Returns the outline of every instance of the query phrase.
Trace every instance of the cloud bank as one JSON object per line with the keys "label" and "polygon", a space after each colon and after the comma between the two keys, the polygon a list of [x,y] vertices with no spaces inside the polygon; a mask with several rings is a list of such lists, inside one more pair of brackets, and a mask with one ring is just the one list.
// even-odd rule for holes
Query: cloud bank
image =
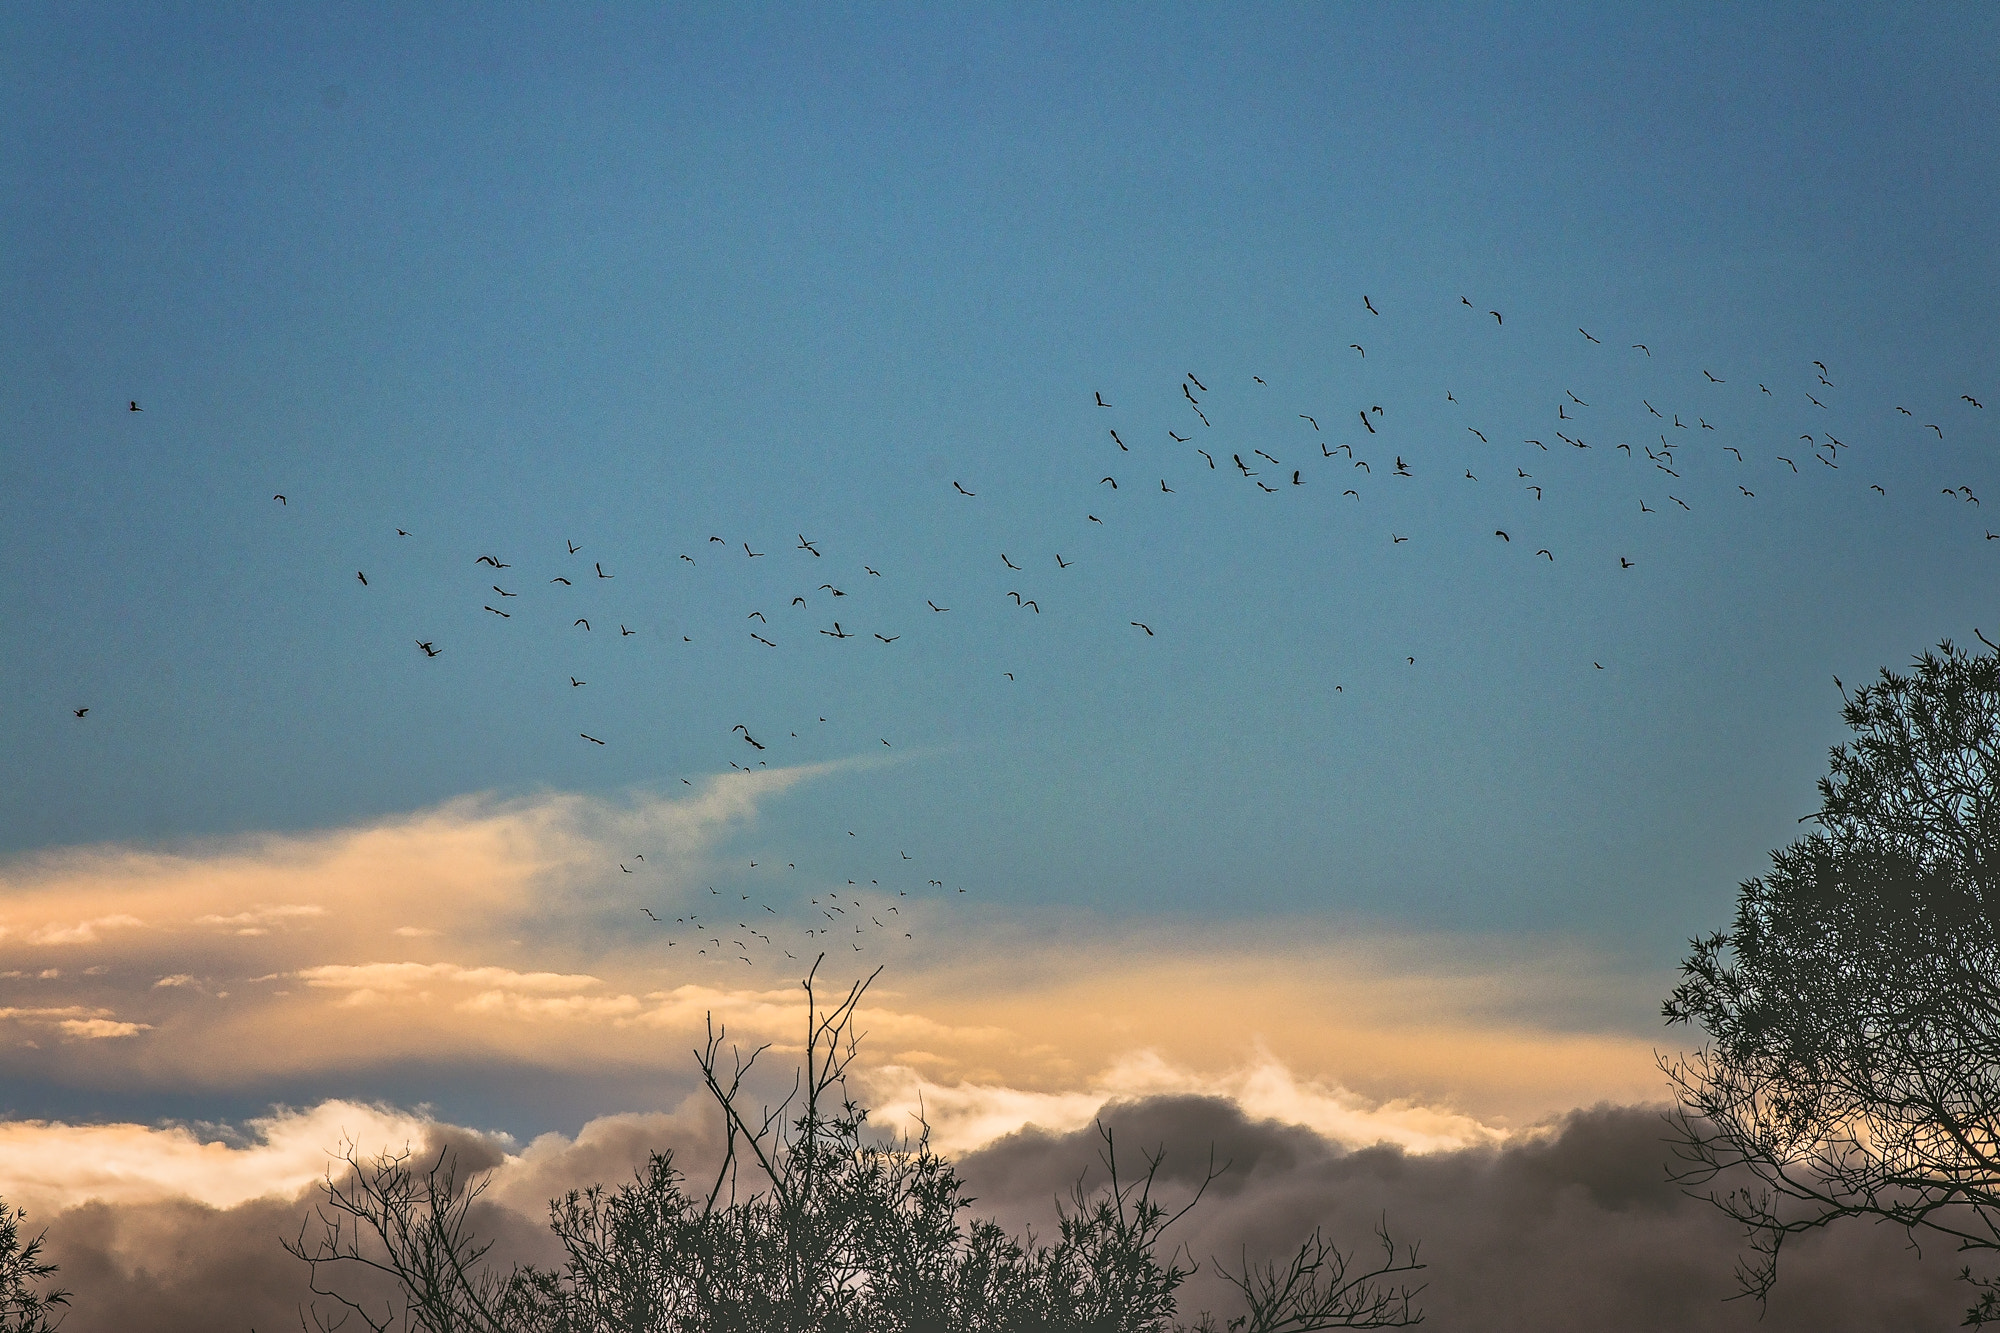
{"label": "cloud bank", "polygon": [[[1177,1231],[1202,1269],[1184,1290],[1183,1311],[1235,1309],[1212,1261],[1281,1256],[1316,1224],[1347,1244],[1364,1244],[1383,1216],[1400,1240],[1421,1240],[1431,1327],[1502,1333],[1581,1333],[1615,1327],[1633,1333],[1874,1333],[1954,1324],[1965,1303],[1953,1254],[1911,1251],[1900,1235],[1860,1226],[1808,1238],[1787,1254],[1785,1276],[1764,1321],[1745,1303],[1727,1301],[1736,1238],[1718,1215],[1664,1183],[1658,1111],[1644,1107],[1598,1107],[1511,1142],[1418,1154],[1387,1146],[1352,1151],[1304,1126],[1254,1117],[1226,1098],[1176,1095],[1113,1103],[1100,1109],[1125,1154],[1164,1147],[1163,1190],[1171,1200],[1189,1196],[1214,1153],[1231,1164]],[[309,1198],[255,1196],[226,1207],[161,1194],[157,1180],[38,1219],[50,1225],[50,1251],[76,1295],[69,1333],[291,1326],[307,1294],[301,1267],[278,1250],[280,1236],[295,1235]],[[693,1105],[669,1114],[604,1117],[571,1138],[551,1134],[511,1154],[472,1132],[430,1123],[421,1143],[456,1142],[477,1162],[499,1163],[479,1227],[498,1242],[495,1254],[547,1263],[553,1258],[541,1225],[546,1198],[572,1186],[626,1178],[648,1148],[672,1146],[695,1167],[714,1156],[714,1129]],[[979,1214],[1048,1231],[1055,1200],[1079,1178],[1100,1179],[1094,1130],[1017,1132],[959,1160]],[[363,1123],[356,1108],[324,1107],[261,1125],[262,1139],[218,1150],[276,1175],[302,1170],[310,1156],[297,1139],[335,1122]],[[392,1136],[410,1125],[378,1110],[370,1130]]]}

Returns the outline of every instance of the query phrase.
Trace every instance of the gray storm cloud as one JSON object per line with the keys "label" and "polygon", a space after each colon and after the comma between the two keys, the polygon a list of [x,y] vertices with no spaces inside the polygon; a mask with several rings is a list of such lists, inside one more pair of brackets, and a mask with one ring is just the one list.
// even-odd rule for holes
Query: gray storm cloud
{"label": "gray storm cloud", "polygon": [[[1164,1147],[1166,1192],[1186,1197],[1214,1154],[1232,1165],[1180,1226],[1180,1240],[1203,1268],[1184,1290],[1183,1312],[1233,1309],[1210,1260],[1278,1255],[1316,1223],[1344,1242],[1363,1243],[1384,1214],[1397,1237],[1422,1241],[1430,1327],[1487,1333],[1716,1332],[1833,1333],[1947,1327],[1965,1304],[1952,1254],[1911,1251],[1900,1234],[1860,1226],[1809,1238],[1788,1254],[1786,1275],[1766,1317],[1729,1295],[1736,1238],[1716,1213],[1665,1183],[1659,1112],[1642,1106],[1578,1110],[1548,1132],[1507,1144],[1425,1154],[1380,1147],[1350,1152],[1305,1128],[1249,1119],[1228,1100],[1166,1096],[1104,1108],[1124,1154]],[[77,1295],[68,1333],[190,1333],[222,1327],[288,1328],[307,1294],[301,1268],[278,1249],[279,1236],[295,1234],[308,1199],[262,1199],[222,1209],[180,1200],[84,1204],[48,1218],[51,1251]],[[624,1179],[651,1147],[675,1146],[691,1168],[713,1152],[706,1120],[690,1106],[672,1114],[619,1116],[592,1122],[574,1140],[549,1135],[505,1160],[481,1218],[501,1254],[546,1262],[551,1254],[539,1222],[545,1198],[573,1185]],[[1024,1130],[959,1159],[980,1214],[1047,1231],[1055,1199],[1096,1163],[1099,1139],[1090,1129],[1059,1135]],[[484,1162],[502,1161],[497,1146],[471,1132],[432,1127]]]}

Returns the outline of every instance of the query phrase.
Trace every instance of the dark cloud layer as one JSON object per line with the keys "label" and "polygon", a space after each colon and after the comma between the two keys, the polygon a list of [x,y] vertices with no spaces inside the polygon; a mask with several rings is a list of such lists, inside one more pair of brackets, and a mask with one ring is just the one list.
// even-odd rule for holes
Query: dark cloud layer
{"label": "dark cloud layer", "polygon": [[[1956,1324],[1967,1300],[1949,1247],[1933,1245],[1920,1260],[1899,1233],[1859,1225],[1808,1239],[1786,1252],[1783,1279],[1761,1324],[1755,1306],[1730,1297],[1737,1235],[1709,1205],[1688,1199],[1665,1181],[1662,1119],[1652,1108],[1606,1107],[1573,1113],[1554,1137],[1513,1147],[1413,1156],[1388,1148],[1342,1153],[1305,1129],[1248,1121],[1228,1102],[1173,1097],[1107,1109],[1123,1170],[1144,1148],[1166,1148],[1163,1176],[1186,1196],[1207,1169],[1209,1148],[1232,1165],[1182,1223],[1181,1239],[1204,1268],[1185,1290],[1184,1310],[1236,1308],[1213,1274],[1212,1255],[1235,1265],[1246,1246],[1252,1258],[1288,1252],[1317,1223],[1346,1247],[1366,1243],[1384,1215],[1398,1240],[1419,1240],[1429,1285],[1422,1298],[1432,1328],[1500,1333],[1617,1329],[1629,1333],[1759,1329],[1772,1333],[1935,1329]],[[1021,1133],[965,1158],[961,1165],[985,1209],[1007,1220],[1044,1219],[1102,1145],[1089,1131],[1061,1137]]]}
{"label": "dark cloud layer", "polygon": [[[1176,1230],[1203,1270],[1187,1287],[1184,1310],[1235,1308],[1212,1272],[1211,1256],[1276,1255],[1318,1223],[1345,1243],[1365,1243],[1384,1214],[1397,1237],[1422,1241],[1430,1328],[1486,1333],[1744,1330],[1881,1333],[1952,1326],[1966,1303],[1955,1256],[1942,1245],[1914,1253],[1900,1233],[1857,1225],[1808,1239],[1787,1252],[1784,1278],[1763,1322],[1746,1302],[1728,1302],[1737,1236],[1707,1205],[1682,1197],[1663,1177],[1662,1123],[1651,1108],[1608,1107],[1574,1113],[1555,1135],[1511,1148],[1416,1156],[1385,1148],[1344,1153],[1306,1129],[1248,1120],[1230,1103],[1204,1098],[1163,1098],[1107,1108],[1124,1166],[1150,1147],[1167,1149],[1162,1178],[1169,1195],[1185,1198],[1207,1168],[1210,1144],[1230,1168]],[[303,1202],[259,1201],[223,1211],[189,1203],[79,1206],[50,1222],[50,1250],[76,1296],[68,1333],[160,1333],[297,1327],[298,1307],[308,1297],[302,1268],[279,1249],[279,1237],[297,1234]],[[1095,1163],[1100,1142],[1088,1131],[1066,1135],[1017,1133],[961,1160],[980,1213],[1047,1231],[1056,1199]],[[684,1138],[693,1158],[705,1156],[704,1135],[679,1116],[623,1117],[586,1132],[571,1149],[522,1164],[528,1173],[498,1191],[518,1208],[569,1185],[624,1178],[649,1147]],[[484,1216],[503,1253],[547,1261],[548,1243],[525,1211],[495,1208]]]}

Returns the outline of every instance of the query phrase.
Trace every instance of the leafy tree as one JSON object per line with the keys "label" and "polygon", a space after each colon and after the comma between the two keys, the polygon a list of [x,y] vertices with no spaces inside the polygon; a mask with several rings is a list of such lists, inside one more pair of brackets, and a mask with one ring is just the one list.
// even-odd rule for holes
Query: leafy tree
{"label": "leafy tree", "polygon": [[[625,1186],[573,1191],[550,1205],[550,1224],[566,1255],[560,1269],[493,1270],[470,1222],[485,1180],[462,1180],[448,1151],[424,1165],[402,1155],[366,1160],[350,1147],[342,1176],[328,1175],[316,1220],[286,1247],[312,1267],[312,1289],[331,1304],[308,1314],[324,1330],[353,1315],[377,1333],[398,1329],[437,1333],[1169,1333],[1176,1310],[1175,1293],[1195,1268],[1183,1249],[1167,1249],[1165,1235],[1219,1173],[1214,1163],[1193,1201],[1174,1211],[1154,1196],[1162,1154],[1147,1154],[1136,1178],[1122,1169],[1113,1132],[1100,1126],[1107,1183],[1090,1192],[1080,1182],[1060,1212],[1053,1240],[1011,1236],[991,1220],[961,1220],[971,1202],[953,1165],[919,1137],[881,1143],[866,1133],[867,1112],[845,1094],[845,1074],[858,1050],[854,1011],[873,976],[823,1012],[808,976],[806,1059],[784,1101],[751,1114],[743,1087],[763,1048],[724,1062],[725,1036],[713,1027],[696,1060],[725,1127],[723,1160],[706,1189],[691,1188],[668,1152],[657,1152]],[[1315,1232],[1288,1265],[1251,1265],[1223,1276],[1246,1296],[1247,1313],[1228,1322],[1230,1333],[1308,1333],[1319,1329],[1401,1327],[1421,1321],[1407,1278],[1424,1266],[1382,1232],[1380,1260],[1358,1264]],[[375,1282],[375,1294],[329,1281],[342,1272]],[[1205,1315],[1196,1330],[1217,1330]]]}
{"label": "leafy tree", "polygon": [[[1707,1042],[1692,1055],[1663,1063],[1679,1094],[1675,1142],[1683,1186],[1710,1199],[1746,1229],[1749,1251],[1737,1270],[1744,1292],[1762,1303],[1774,1285],[1784,1240],[1854,1216],[1895,1224],[1991,1256],[2000,1250],[2000,652],[1975,657],[1945,642],[1903,674],[1892,672],[1842,698],[1852,741],[1834,748],[1811,833],[1774,854],[1770,873],[1742,884],[1733,927],[1695,941],[1663,1015],[1702,1030]],[[1967,1323],[2000,1321],[2000,1286],[1967,1267],[1962,1274],[1980,1293]]]}
{"label": "leafy tree", "polygon": [[68,1306],[68,1293],[58,1290],[43,1292],[38,1289],[43,1280],[57,1272],[56,1264],[41,1261],[42,1234],[23,1242],[19,1231],[26,1214],[0,1201],[0,1333],[51,1333],[62,1321],[57,1308]]}

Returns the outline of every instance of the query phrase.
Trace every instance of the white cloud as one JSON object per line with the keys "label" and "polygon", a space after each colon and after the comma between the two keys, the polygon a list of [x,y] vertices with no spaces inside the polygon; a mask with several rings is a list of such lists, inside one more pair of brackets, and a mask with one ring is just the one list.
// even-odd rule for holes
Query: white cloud
{"label": "white cloud", "polygon": [[1079,1088],[1050,1091],[971,1082],[929,1083],[908,1066],[886,1066],[869,1074],[866,1081],[878,1100],[872,1121],[885,1128],[914,1127],[920,1112],[931,1128],[933,1143],[948,1153],[963,1153],[1030,1126],[1061,1134],[1085,1127],[1105,1104],[1174,1094],[1219,1097],[1237,1104],[1250,1117],[1306,1126],[1331,1141],[1352,1148],[1389,1144],[1420,1154],[1502,1142],[1507,1132],[1464,1114],[1403,1100],[1374,1102],[1338,1085],[1302,1078],[1266,1052],[1234,1069],[1209,1073],[1171,1064],[1150,1050],[1124,1055]]}
{"label": "white cloud", "polygon": [[217,1134],[205,1138],[186,1126],[155,1127],[133,1124],[77,1125],[43,1121],[0,1122],[0,1197],[42,1215],[90,1201],[130,1204],[184,1197],[223,1209],[258,1197],[293,1197],[321,1177],[344,1141],[351,1139],[367,1153],[426,1143],[433,1124],[424,1118],[388,1108],[331,1100],[305,1111],[282,1109],[247,1123],[248,1141],[233,1145]]}
{"label": "white cloud", "polygon": [[30,933],[28,937],[31,943],[46,945],[62,945],[94,943],[99,941],[101,930],[138,927],[145,925],[144,921],[130,914],[115,913],[68,925],[48,924]]}
{"label": "white cloud", "polygon": [[150,1024],[137,1023],[98,1018],[63,1020],[58,1026],[66,1036],[81,1040],[94,1040],[127,1037],[152,1029]]}
{"label": "white cloud", "polygon": [[535,992],[572,991],[601,984],[595,976],[545,972],[523,973],[493,966],[468,967],[447,963],[373,963],[357,965],[326,965],[299,970],[295,975],[317,988],[403,992],[435,981],[487,987],[506,992]]}

